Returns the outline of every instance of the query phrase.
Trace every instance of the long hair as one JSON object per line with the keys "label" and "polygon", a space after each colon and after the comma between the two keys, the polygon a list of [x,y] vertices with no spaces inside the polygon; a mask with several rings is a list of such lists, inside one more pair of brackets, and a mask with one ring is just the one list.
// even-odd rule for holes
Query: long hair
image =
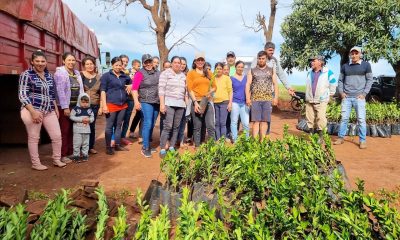
{"label": "long hair", "polygon": [[[204,76],[210,80],[211,80],[211,76],[210,76],[206,66],[204,63],[203,72],[203,76]],[[196,60],[193,60],[192,67],[193,70],[197,69],[196,68],[196,63],[195,65]]]}

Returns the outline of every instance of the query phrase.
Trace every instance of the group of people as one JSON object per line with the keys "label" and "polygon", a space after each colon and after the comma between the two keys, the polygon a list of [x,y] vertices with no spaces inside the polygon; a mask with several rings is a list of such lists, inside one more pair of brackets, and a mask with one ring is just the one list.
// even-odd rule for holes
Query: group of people
{"label": "group of people", "polygon": [[[68,52],[62,55],[63,65],[57,68],[54,76],[48,72],[46,56],[43,52],[37,51],[32,54],[31,67],[21,74],[19,82],[19,98],[22,104],[21,116],[28,133],[28,146],[33,169],[46,171],[47,167],[41,163],[38,152],[38,144],[42,124],[46,129],[52,141],[53,161],[54,166],[62,167],[71,162],[88,161],[89,153],[96,154],[95,145],[95,128],[97,116],[105,114],[106,120],[105,135],[106,153],[112,155],[117,151],[128,151],[126,146],[132,144],[128,137],[134,137],[135,130],[139,125],[139,135],[142,140],[142,154],[146,157],[151,157],[156,150],[151,145],[156,120],[160,114],[160,157],[164,157],[168,151],[174,151],[176,146],[185,145],[184,135],[186,131],[188,141],[192,140],[196,149],[204,140],[225,138],[229,141],[236,142],[241,123],[244,135],[250,136],[250,121],[252,125],[252,137],[263,139],[270,131],[272,106],[277,104],[279,95],[277,79],[281,81],[290,95],[294,95],[294,91],[288,83],[287,77],[274,55],[275,45],[271,42],[267,42],[264,49],[257,54],[257,65],[245,72],[245,63],[236,59],[235,52],[229,51],[226,56],[226,63],[216,62],[213,73],[203,53],[196,54],[190,71],[185,58],[176,56],[163,63],[162,71],[159,71],[159,58],[144,53],[141,60],[134,59],[128,69],[129,57],[124,55],[111,59],[111,70],[101,75],[96,68],[96,61],[91,57],[85,57],[81,62],[83,70],[78,72],[74,55]],[[356,53],[361,53],[360,48],[352,48],[351,53],[352,63],[342,66],[339,81],[339,91],[343,98],[343,114],[341,128],[336,144],[343,143],[343,130],[346,126],[351,107],[355,105],[360,122],[365,121],[365,95],[369,92],[371,72],[369,63],[359,60]],[[306,116],[310,128],[320,133],[326,126],[326,105],[336,88],[337,83],[332,72],[325,67],[323,57],[317,56],[310,60],[311,70],[307,76],[306,89]],[[360,147],[365,148],[365,126],[361,122],[360,135]],[[368,84],[361,78],[362,73],[366,76]]]}

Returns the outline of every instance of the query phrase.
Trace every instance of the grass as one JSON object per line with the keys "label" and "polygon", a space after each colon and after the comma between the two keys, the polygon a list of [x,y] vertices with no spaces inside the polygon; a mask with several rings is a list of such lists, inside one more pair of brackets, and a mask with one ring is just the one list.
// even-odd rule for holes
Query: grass
{"label": "grass", "polygon": [[[288,93],[287,89],[281,84],[279,84],[279,100],[288,101],[290,101],[291,97]],[[304,85],[292,85],[291,87],[296,91],[305,92],[306,88],[306,86]]]}

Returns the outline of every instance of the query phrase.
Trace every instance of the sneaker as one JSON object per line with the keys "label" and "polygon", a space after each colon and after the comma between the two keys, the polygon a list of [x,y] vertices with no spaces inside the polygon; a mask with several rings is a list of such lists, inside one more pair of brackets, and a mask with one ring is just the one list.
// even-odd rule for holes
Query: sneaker
{"label": "sneaker", "polygon": [[175,150],[175,148],[173,147],[169,147],[168,151],[174,152]]}
{"label": "sneaker", "polygon": [[359,147],[361,149],[366,149],[367,147],[367,146],[366,142],[360,142]]}
{"label": "sneaker", "polygon": [[40,164],[34,164],[33,166],[32,164],[32,169],[40,171],[43,171],[48,169],[47,166]]}
{"label": "sneaker", "polygon": [[130,150],[126,148],[121,146],[121,145],[116,144],[115,147],[115,151],[128,151]]}
{"label": "sneaker", "polygon": [[157,151],[157,149],[156,148],[152,148],[150,149],[151,153],[156,153]]}
{"label": "sneaker", "polygon": [[342,138],[338,138],[334,143],[333,141],[333,145],[340,145],[344,143],[344,139]]}
{"label": "sneaker", "polygon": [[133,139],[137,139],[137,137],[133,134],[135,133],[130,133],[129,136],[129,138]]}
{"label": "sneaker", "polygon": [[61,168],[66,166],[66,163],[61,162],[63,161],[57,160],[53,160],[53,165]]}
{"label": "sneaker", "polygon": [[109,155],[114,155],[114,149],[111,147],[107,147],[106,150],[106,154]]}
{"label": "sneaker", "polygon": [[167,153],[168,152],[164,149],[161,149],[159,153],[160,158],[163,159],[164,159]]}
{"label": "sneaker", "polygon": [[65,156],[66,157],[62,157],[61,162],[64,162],[62,163],[68,164],[72,162],[72,161],[69,157]]}
{"label": "sneaker", "polygon": [[97,154],[98,153],[95,149],[91,149],[90,148],[89,153],[93,154]]}
{"label": "sneaker", "polygon": [[80,157],[78,156],[74,156],[70,159],[75,163],[80,163],[81,161]]}
{"label": "sneaker", "polygon": [[87,162],[88,160],[88,155],[83,155],[82,158],[82,162]]}
{"label": "sneaker", "polygon": [[128,139],[124,138],[121,138],[121,143],[124,145],[132,145],[132,141],[131,143]]}
{"label": "sneaker", "polygon": [[138,142],[138,144],[142,144],[143,142],[143,138],[139,137]]}
{"label": "sneaker", "polygon": [[153,157],[152,156],[152,154],[150,149],[142,149],[141,151],[142,155],[146,157],[147,158]]}

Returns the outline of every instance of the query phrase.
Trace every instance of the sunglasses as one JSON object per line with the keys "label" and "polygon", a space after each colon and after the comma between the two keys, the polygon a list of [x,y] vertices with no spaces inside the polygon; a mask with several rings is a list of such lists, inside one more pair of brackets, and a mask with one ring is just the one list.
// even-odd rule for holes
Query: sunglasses
{"label": "sunglasses", "polygon": [[199,58],[195,60],[199,62],[204,62],[206,60],[203,58]]}

